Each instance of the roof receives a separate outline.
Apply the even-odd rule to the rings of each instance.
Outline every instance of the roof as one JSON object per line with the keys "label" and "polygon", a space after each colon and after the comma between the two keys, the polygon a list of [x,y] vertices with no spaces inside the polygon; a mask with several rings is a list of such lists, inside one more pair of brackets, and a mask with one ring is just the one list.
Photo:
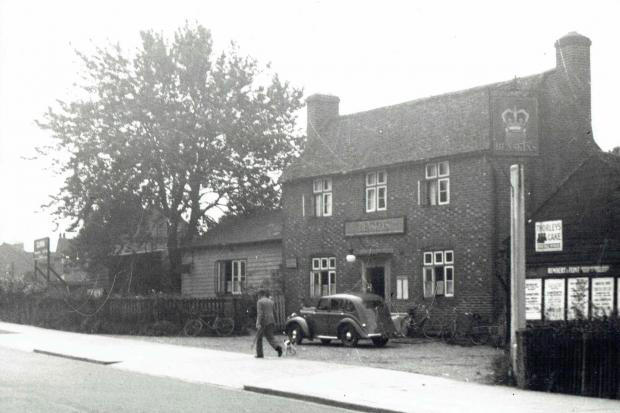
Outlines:
{"label": "roof", "polygon": [[192,243],[190,247],[206,247],[260,242],[277,241],[282,241],[282,221],[283,219],[281,210],[273,211],[262,211],[254,213],[250,215],[227,217],[223,219],[214,227],[208,230],[203,238]]}
{"label": "roof", "polygon": [[23,275],[29,272],[32,272],[34,268],[34,261],[32,252],[27,252],[23,250],[21,245],[17,246],[4,243],[0,245],[0,276],[4,275],[11,267],[15,274],[16,275]]}
{"label": "roof", "polygon": [[318,131],[318,139],[309,139],[304,154],[283,172],[282,181],[290,181],[304,178],[348,172],[407,162],[423,160],[489,149],[491,140],[490,115],[490,91],[515,88],[526,93],[537,90],[545,77],[554,70],[531,76],[416,100],[363,112],[338,117],[329,121]]}

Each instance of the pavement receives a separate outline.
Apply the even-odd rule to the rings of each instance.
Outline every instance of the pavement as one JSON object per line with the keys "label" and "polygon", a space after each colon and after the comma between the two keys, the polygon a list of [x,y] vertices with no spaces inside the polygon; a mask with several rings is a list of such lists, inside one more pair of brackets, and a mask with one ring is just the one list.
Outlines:
{"label": "pavement", "polygon": [[250,348],[246,354],[157,343],[121,338],[65,332],[23,325],[0,322],[0,346],[25,351],[65,357],[103,365],[110,368],[182,380],[187,382],[208,384],[305,400],[362,411],[379,412],[427,412],[434,413],[469,412],[541,412],[620,412],[620,401],[527,391],[508,387],[476,384],[392,370],[344,365],[297,359],[293,356],[279,358],[267,348],[266,359],[255,359]]}

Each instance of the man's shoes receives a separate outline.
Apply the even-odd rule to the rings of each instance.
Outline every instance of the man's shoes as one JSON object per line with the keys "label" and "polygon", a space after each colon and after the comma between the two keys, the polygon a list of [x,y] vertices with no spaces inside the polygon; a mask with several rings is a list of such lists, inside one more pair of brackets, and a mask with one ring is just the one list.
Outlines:
{"label": "man's shoes", "polygon": [[256,355],[253,357],[258,358],[264,358],[264,356],[260,355]]}
{"label": "man's shoes", "polygon": [[277,353],[278,353],[278,357],[281,357],[283,352],[282,347],[278,346],[276,349]]}

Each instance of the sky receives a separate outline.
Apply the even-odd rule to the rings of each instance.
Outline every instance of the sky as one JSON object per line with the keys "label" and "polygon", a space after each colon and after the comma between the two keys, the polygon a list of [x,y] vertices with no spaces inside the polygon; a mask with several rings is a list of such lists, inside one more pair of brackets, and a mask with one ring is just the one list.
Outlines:
{"label": "sky", "polygon": [[[139,45],[139,31],[152,29],[170,36],[187,21],[200,23],[212,31],[216,48],[224,49],[234,40],[243,54],[252,56],[295,86],[303,88],[306,96],[315,93],[328,93],[340,97],[340,113],[346,114],[542,72],[555,67],[555,41],[568,32],[576,31],[591,38],[592,115],[594,139],[604,151],[620,145],[620,139],[615,120],[620,92],[620,24],[620,0],[590,2],[561,0],[507,2],[487,1],[339,1],[335,0],[295,1],[209,1],[205,0],[139,1],[0,0],[0,208],[0,242],[22,243],[31,251],[34,239],[50,236],[54,247],[58,234],[67,230],[68,222],[54,222],[48,211],[41,207],[63,182],[53,175],[47,161],[30,159],[35,155],[34,148],[52,142],[49,133],[38,128],[35,122],[57,99],[70,100],[82,67],[75,54],[76,49],[89,54],[95,47],[118,43],[129,53]],[[300,128],[306,119],[300,112]]]}

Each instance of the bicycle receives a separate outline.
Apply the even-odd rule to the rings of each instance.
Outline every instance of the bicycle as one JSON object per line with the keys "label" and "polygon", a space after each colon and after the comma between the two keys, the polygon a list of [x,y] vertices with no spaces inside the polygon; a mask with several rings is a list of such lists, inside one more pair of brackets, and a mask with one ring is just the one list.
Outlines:
{"label": "bicycle", "polygon": [[469,312],[458,313],[458,309],[454,308],[455,315],[452,321],[446,330],[443,338],[449,343],[463,342],[467,340],[476,345],[481,345],[486,343],[489,339],[492,326],[487,326],[483,325],[480,314]]}
{"label": "bicycle", "polygon": [[205,329],[214,331],[219,337],[230,336],[234,330],[235,326],[234,319],[230,317],[222,317],[218,315],[201,313],[193,316],[184,325],[183,331],[186,336],[193,337],[197,336]]}
{"label": "bicycle", "polygon": [[402,320],[401,325],[404,330],[403,335],[411,337],[422,335],[426,338],[431,338],[429,324],[430,326],[430,311],[424,304],[418,304],[408,309],[408,315]]}

